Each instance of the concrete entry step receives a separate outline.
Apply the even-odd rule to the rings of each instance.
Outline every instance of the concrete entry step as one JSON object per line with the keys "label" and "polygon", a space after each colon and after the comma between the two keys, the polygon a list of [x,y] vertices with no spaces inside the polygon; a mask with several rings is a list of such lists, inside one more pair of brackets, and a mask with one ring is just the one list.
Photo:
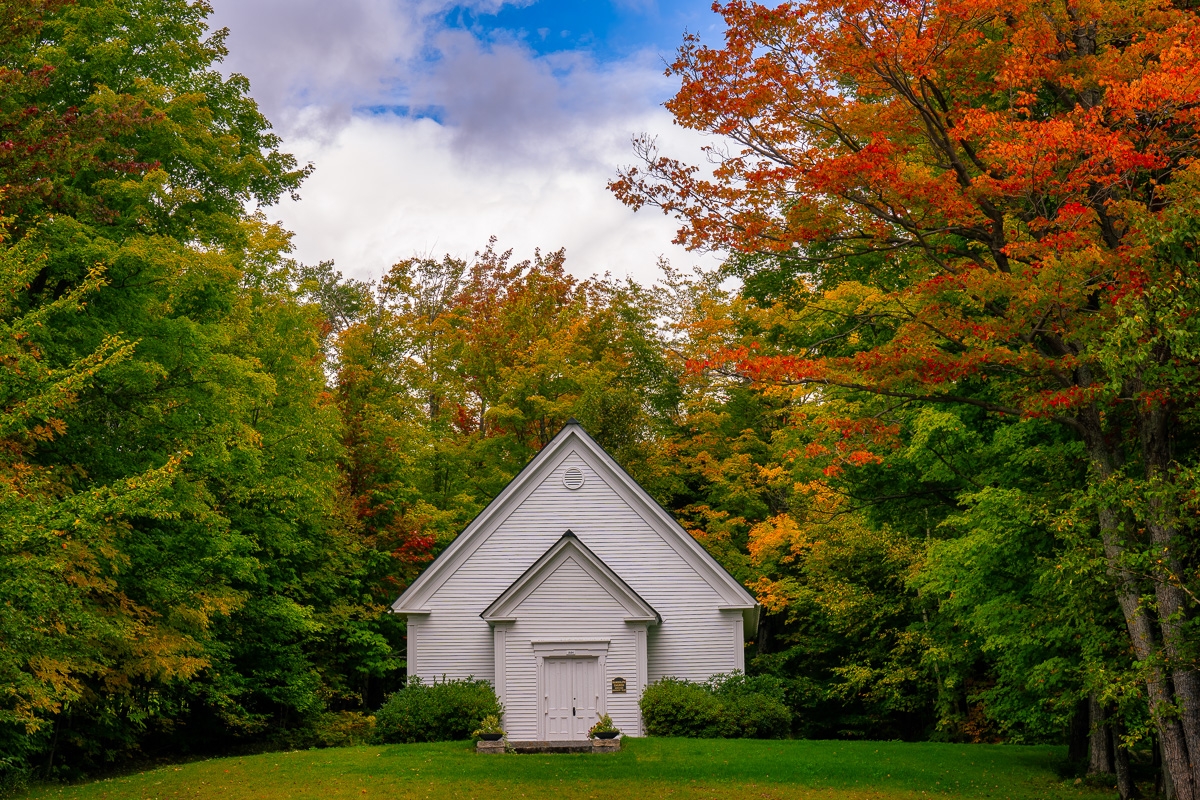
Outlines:
{"label": "concrete entry step", "polygon": [[591,740],[571,740],[569,741],[514,741],[509,743],[514,751],[520,753],[554,753],[591,752]]}
{"label": "concrete entry step", "polygon": [[554,753],[615,753],[621,749],[620,738],[604,740],[597,739],[587,740],[555,741],[506,741],[487,742],[481,741],[477,743],[477,753],[504,753],[507,749],[513,752],[531,754]]}

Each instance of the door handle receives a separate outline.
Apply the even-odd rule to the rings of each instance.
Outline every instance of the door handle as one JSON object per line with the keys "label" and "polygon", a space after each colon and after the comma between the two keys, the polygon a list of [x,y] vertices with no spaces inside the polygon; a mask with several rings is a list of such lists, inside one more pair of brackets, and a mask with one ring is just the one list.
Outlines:
{"label": "door handle", "polygon": [[572,715],[575,716],[576,714],[576,710],[574,706],[572,709]]}

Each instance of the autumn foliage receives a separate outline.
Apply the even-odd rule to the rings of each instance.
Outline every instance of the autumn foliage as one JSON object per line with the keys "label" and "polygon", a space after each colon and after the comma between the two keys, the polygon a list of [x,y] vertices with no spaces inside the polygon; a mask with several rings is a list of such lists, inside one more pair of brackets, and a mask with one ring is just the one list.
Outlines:
{"label": "autumn foliage", "polygon": [[1062,418],[1094,402],[1162,401],[1153,387],[1125,393],[1096,335],[1122,324],[1146,285],[1179,286],[1176,267],[1153,257],[1165,220],[1194,195],[1197,64],[1192,52],[1199,36],[1193,16],[1162,3],[1026,4],[961,2],[915,3],[786,3],[774,8],[736,2],[720,8],[728,26],[724,48],[712,49],[689,37],[672,69],[684,86],[668,106],[682,125],[723,135],[744,148],[733,153],[713,148],[717,164],[711,176],[657,154],[643,141],[647,165],[627,171],[614,189],[633,206],[651,203],[686,217],[679,242],[757,252],[804,253],[826,261],[879,252],[904,265],[901,282],[872,312],[901,322],[890,344],[837,361],[819,356],[743,360],[742,367],[761,377],[849,384],[868,382],[876,389],[952,399],[957,382],[968,378],[1004,381],[997,411]]}

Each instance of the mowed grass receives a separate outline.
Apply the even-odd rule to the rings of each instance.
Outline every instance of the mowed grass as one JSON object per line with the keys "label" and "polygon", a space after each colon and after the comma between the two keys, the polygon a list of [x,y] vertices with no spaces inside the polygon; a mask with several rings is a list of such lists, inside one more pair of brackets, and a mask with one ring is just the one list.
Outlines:
{"label": "mowed grass", "polygon": [[515,798],[638,800],[645,798],[740,800],[912,800],[919,798],[993,798],[1011,800],[1110,800],[1116,792],[1091,788],[1058,775],[1063,748],[882,742],[627,739],[619,754],[476,755],[467,742],[297,751],[194,762],[81,785],[37,787],[23,796],[32,800],[395,800],[441,800]]}

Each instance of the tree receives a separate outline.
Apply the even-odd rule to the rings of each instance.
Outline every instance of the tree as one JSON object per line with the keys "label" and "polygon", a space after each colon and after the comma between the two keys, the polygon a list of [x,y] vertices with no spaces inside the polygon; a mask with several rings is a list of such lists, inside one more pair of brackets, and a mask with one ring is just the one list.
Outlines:
{"label": "tree", "polygon": [[604,444],[622,456],[640,452],[651,411],[642,398],[655,396],[662,371],[654,326],[639,287],[603,281],[578,281],[567,274],[562,250],[518,262],[491,243],[470,262],[448,256],[441,259],[412,258],[396,263],[378,283],[366,312],[337,336],[338,384],[347,426],[347,477],[362,510],[389,507],[390,512],[370,511],[372,520],[405,519],[413,532],[447,543],[573,415],[583,421]]}
{"label": "tree", "polygon": [[375,614],[363,589],[362,549],[338,504],[339,419],[325,384],[317,315],[294,298],[297,267],[288,257],[289,235],[245,208],[293,190],[305,173],[278,146],[239,76],[223,77],[217,69],[223,34],[206,34],[207,5],[179,0],[14,1],[0,5],[7,26],[0,35],[1,77],[8,90],[0,101],[0,180],[5,221],[0,392],[3,492],[11,514],[0,525],[5,683],[20,688],[0,701],[0,740],[19,743],[0,771],[79,771],[137,752],[194,750],[311,721],[328,705],[352,705],[356,687],[342,676],[396,667],[391,650],[364,619]]}
{"label": "tree", "polygon": [[8,187],[1,210],[20,216],[19,229],[47,213],[65,213],[117,233],[155,233],[207,244],[230,241],[247,203],[271,204],[283,194],[295,192],[309,168],[298,168],[294,158],[277,150],[280,142],[248,93],[248,81],[241,75],[223,76],[216,65],[225,55],[225,31],[207,32],[208,3],[199,0],[5,0],[4,54],[6,93],[0,103],[0,128],[7,140],[0,150],[0,182]]}
{"label": "tree", "polygon": [[[685,217],[681,242],[784,255],[819,276],[837,264],[874,255],[888,268],[871,272],[858,307],[842,320],[840,336],[855,339],[882,327],[887,335],[852,354],[827,357],[825,343],[808,340],[779,358],[757,358],[747,351],[714,354],[714,358],[752,379],[806,384],[826,392],[859,391],[923,403],[972,405],[991,413],[1053,420],[1083,442],[1104,550],[1170,774],[1181,799],[1194,800],[1200,791],[1200,680],[1194,648],[1195,586],[1189,576],[1194,557],[1194,402],[1198,363],[1197,284],[1194,255],[1198,190],[1197,125],[1200,24],[1193,13],[1159,1],[1019,5],[972,1],[867,3],[794,2],[771,8],[738,0],[718,8],[728,27],[723,48],[708,48],[689,35],[671,70],[683,83],[669,107],[682,125],[728,137],[740,150],[710,149],[717,164],[709,177],[640,143],[645,166],[627,170],[612,186],[631,205],[654,204]],[[819,279],[806,283],[809,305],[824,302]]]}

